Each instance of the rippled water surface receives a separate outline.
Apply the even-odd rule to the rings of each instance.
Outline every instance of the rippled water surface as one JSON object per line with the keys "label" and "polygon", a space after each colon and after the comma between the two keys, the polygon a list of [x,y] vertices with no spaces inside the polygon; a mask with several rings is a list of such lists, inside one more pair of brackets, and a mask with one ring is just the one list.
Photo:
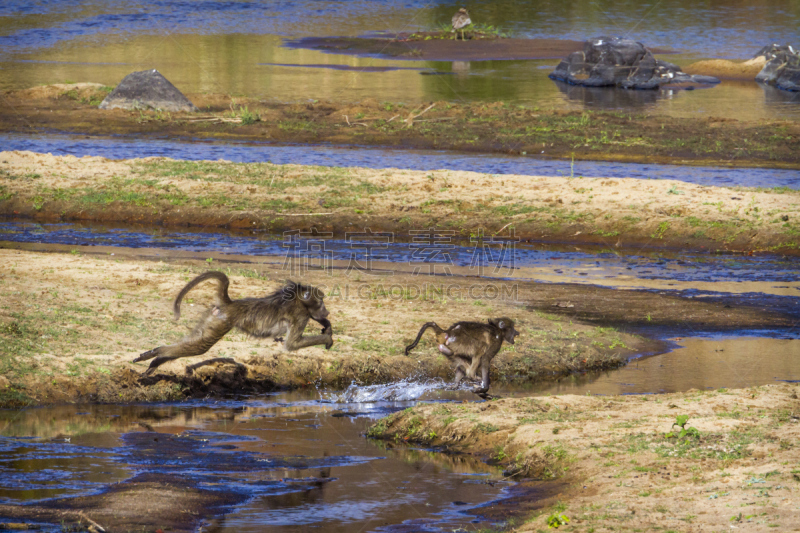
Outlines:
{"label": "rippled water surface", "polygon": [[[163,0],[64,2],[10,0],[0,4],[0,90],[69,81],[92,81],[114,86],[131,71],[156,68],[186,93],[208,92],[251,95],[288,101],[311,99],[355,101],[367,98],[396,101],[447,100],[497,100],[571,109],[587,107],[655,111],[681,116],[704,114],[742,118],[800,118],[799,94],[765,89],[754,83],[725,83],[713,89],[694,91],[590,91],[558,86],[546,77],[559,60],[457,62],[410,61],[334,55],[282,47],[284,39],[308,36],[356,36],[371,32],[389,33],[435,29],[448,22],[457,4],[416,0],[400,3],[385,0],[342,2],[302,0],[294,2],[249,1],[221,2],[183,2]],[[629,36],[650,46],[676,50],[669,60],[685,66],[699,58],[748,58],[770,43],[797,44],[800,6],[795,0],[765,2],[708,3],[673,0],[640,3],[634,0],[556,2],[492,1],[480,0],[468,4],[473,21],[496,26],[518,37],[584,40],[599,35]],[[393,69],[398,66],[437,70],[447,76],[422,76],[418,71]]]}
{"label": "rippled water surface", "polygon": [[290,257],[306,259],[313,265],[322,260],[344,262],[352,260],[362,264],[368,260],[377,266],[429,264],[439,272],[445,267],[462,267],[467,273],[513,277],[521,277],[537,268],[539,272],[549,271],[566,278],[577,278],[596,283],[613,283],[620,278],[695,283],[737,282],[742,283],[770,283],[790,289],[787,294],[797,294],[800,277],[800,265],[795,259],[774,255],[753,256],[715,255],[677,251],[651,251],[640,249],[609,249],[601,246],[537,245],[514,242],[512,247],[508,240],[485,241],[483,248],[468,242],[445,240],[433,249],[398,237],[381,243],[376,248],[359,239],[316,239],[248,232],[205,232],[199,229],[180,229],[71,223],[38,223],[27,221],[0,221],[0,241],[110,247],[143,248],[154,250],[204,252],[221,257],[228,255],[277,258]]}
{"label": "rippled water surface", "polygon": [[475,507],[500,496],[508,485],[498,469],[467,457],[451,456],[364,439],[362,435],[372,419],[412,405],[409,401],[339,402],[311,392],[282,394],[252,399],[207,401],[141,406],[64,406],[0,412],[0,503],[22,504],[63,497],[103,492],[113,483],[124,483],[136,474],[183,474],[188,486],[245,492],[247,501],[208,525],[215,531],[245,532],[270,531],[307,531],[310,527],[329,531],[372,531],[412,520],[423,521],[434,531],[448,531],[462,527],[475,527]]}

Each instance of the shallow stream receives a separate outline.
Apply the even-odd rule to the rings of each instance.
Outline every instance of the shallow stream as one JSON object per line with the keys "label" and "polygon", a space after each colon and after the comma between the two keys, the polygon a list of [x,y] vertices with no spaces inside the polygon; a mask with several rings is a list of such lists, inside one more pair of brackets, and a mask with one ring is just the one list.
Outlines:
{"label": "shallow stream", "polygon": [[613,249],[601,246],[586,246],[515,243],[504,248],[501,241],[480,248],[474,243],[443,239],[432,250],[398,236],[378,246],[351,239],[300,239],[249,231],[223,231],[207,232],[197,228],[172,228],[81,223],[37,223],[24,220],[0,220],[0,241],[96,247],[98,251],[112,252],[115,247],[142,249],[155,256],[166,256],[175,252],[197,252],[221,260],[227,258],[265,264],[283,264],[288,256],[308,261],[309,265],[330,261],[334,265],[346,266],[350,260],[377,268],[419,267],[439,274],[448,269],[466,274],[554,282],[577,282],[620,288],[682,290],[800,297],[800,264],[794,259],[777,255],[743,256],[632,248]]}
{"label": "shallow stream", "polygon": [[[211,400],[155,405],[105,405],[61,406],[0,412],[0,503],[22,504],[102,492],[112,485],[146,473],[183,475],[187,486],[239,493],[245,502],[208,524],[213,531],[238,532],[283,531],[307,531],[311,528],[327,531],[388,531],[405,522],[424,524],[430,530],[453,530],[480,521],[478,507],[501,496],[508,485],[499,469],[468,457],[445,455],[427,450],[393,446],[362,438],[369,421],[414,404],[408,401],[380,401],[369,403],[335,403],[333,395],[314,392],[280,393],[252,399]],[[418,393],[432,387],[419,386]]]}
{"label": "shallow stream", "polygon": [[580,178],[624,178],[677,180],[703,185],[737,187],[786,187],[800,190],[800,171],[795,170],[690,166],[539,159],[533,156],[512,156],[468,154],[458,152],[334,146],[320,145],[285,146],[268,144],[144,139],[132,137],[95,137],[65,134],[28,135],[0,133],[0,150],[24,150],[55,155],[98,156],[114,159],[161,157],[192,161],[221,159],[238,163],[269,162],[276,164],[297,164],[336,167],[395,168],[426,171],[444,169],[456,171],[462,170],[490,174],[512,174],[538,176],[560,176]]}

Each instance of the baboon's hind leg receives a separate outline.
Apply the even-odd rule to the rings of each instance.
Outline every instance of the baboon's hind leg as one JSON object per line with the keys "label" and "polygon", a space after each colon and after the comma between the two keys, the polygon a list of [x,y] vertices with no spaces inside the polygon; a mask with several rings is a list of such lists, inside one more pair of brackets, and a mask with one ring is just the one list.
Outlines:
{"label": "baboon's hind leg", "polygon": [[172,345],[161,346],[143,353],[132,362],[138,362],[154,358],[144,375],[151,375],[157,367],[167,362],[180,358],[204,354],[228,332],[232,329],[232,325],[225,319],[210,313],[207,317],[201,321],[192,333],[180,342]]}
{"label": "baboon's hind leg", "polygon": [[455,376],[453,382],[449,388],[452,390],[457,390],[459,387],[461,382],[465,376],[464,368],[463,367],[463,363],[457,361],[455,372]]}

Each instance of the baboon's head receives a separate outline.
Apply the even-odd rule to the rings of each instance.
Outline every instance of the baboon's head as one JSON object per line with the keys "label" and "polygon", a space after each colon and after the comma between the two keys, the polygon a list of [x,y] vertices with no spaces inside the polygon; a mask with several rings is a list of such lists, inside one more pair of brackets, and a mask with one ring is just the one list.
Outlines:
{"label": "baboon's head", "polygon": [[515,344],[515,337],[519,335],[519,332],[514,327],[514,322],[511,318],[504,317],[489,319],[489,323],[500,329],[503,334],[505,340],[511,344]]}
{"label": "baboon's head", "polygon": [[324,303],[324,295],[323,291],[315,287],[300,284],[296,284],[295,292],[296,296],[309,312],[314,319],[319,320],[325,319],[330,315]]}

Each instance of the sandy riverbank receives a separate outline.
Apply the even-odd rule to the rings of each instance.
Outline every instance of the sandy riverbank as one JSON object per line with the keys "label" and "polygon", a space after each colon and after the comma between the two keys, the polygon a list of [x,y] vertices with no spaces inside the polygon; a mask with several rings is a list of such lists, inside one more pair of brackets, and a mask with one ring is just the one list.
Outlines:
{"label": "sandy riverbank", "polygon": [[[476,455],[505,466],[509,475],[562,480],[563,490],[545,500],[520,498],[508,507],[500,504],[496,518],[508,520],[515,531],[548,531],[548,519],[556,514],[569,518],[565,531],[595,532],[614,531],[796,531],[800,526],[798,507],[800,442],[800,387],[795,383],[735,390],[699,391],[651,396],[613,396],[609,397],[563,396],[497,400],[486,403],[419,405],[378,421],[369,431],[372,437]],[[685,428],[696,428],[696,434],[682,439],[666,436],[681,429],[673,426],[679,416],[688,416]]]}
{"label": "sandy riverbank", "polygon": [[392,169],[336,168],[286,165],[175,161],[170,159],[110,160],[100,157],[62,157],[26,152],[1,152],[0,157],[0,215],[26,217],[41,221],[70,220],[241,228],[277,233],[294,229],[306,231],[314,229],[340,236],[349,231],[380,230],[406,236],[410,230],[433,227],[451,231],[456,239],[478,234],[508,236],[510,231],[524,241],[595,243],[614,248],[632,245],[715,251],[800,253],[800,192],[783,188],[770,189],[710,187],[669,180],[611,179],[481,174],[461,171],[412,171]]}

